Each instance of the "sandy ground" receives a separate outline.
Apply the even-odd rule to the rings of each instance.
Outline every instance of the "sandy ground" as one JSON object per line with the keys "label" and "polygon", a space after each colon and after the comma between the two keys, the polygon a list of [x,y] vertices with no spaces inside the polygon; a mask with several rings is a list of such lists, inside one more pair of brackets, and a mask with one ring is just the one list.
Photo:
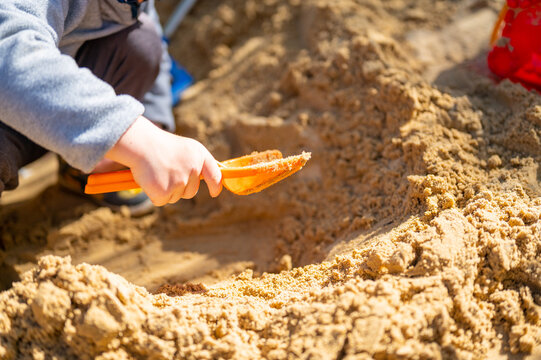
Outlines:
{"label": "sandy ground", "polygon": [[[541,204],[538,163],[541,158],[541,99],[509,81],[497,82],[486,70],[487,41],[501,2],[404,0],[329,0],[201,1],[171,39],[170,53],[198,79],[175,110],[179,133],[200,139],[220,161],[256,150],[280,149],[286,156],[310,150],[312,158],[300,173],[258,194],[242,197],[225,192],[217,199],[211,199],[203,186],[197,198],[166,207],[144,218],[130,218],[125,212],[115,213],[51,185],[35,198],[22,201],[30,192],[23,189],[0,209],[0,284],[5,291],[0,294],[0,358],[199,359],[426,359],[541,358],[541,221]],[[159,5],[164,18],[177,2],[163,0]]]}

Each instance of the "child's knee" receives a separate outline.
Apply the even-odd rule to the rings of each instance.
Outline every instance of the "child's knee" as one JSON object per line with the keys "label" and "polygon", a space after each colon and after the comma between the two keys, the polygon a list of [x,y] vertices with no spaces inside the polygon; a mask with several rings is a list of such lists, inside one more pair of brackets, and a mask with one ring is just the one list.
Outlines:
{"label": "child's knee", "polygon": [[1,122],[0,123],[0,192],[7,190],[12,190],[18,186],[18,172],[21,167],[37,159],[46,153],[45,149],[34,143],[26,137]]}
{"label": "child's knee", "polygon": [[79,66],[88,68],[98,77],[113,86],[118,94],[128,94],[140,100],[152,87],[159,73],[163,53],[162,40],[154,23],[146,14],[140,14],[139,22],[121,31],[105,37],[87,41],[80,48],[75,58]]}
{"label": "child's knee", "polygon": [[14,158],[10,156],[9,152],[4,152],[4,149],[0,148],[0,194],[5,190],[11,190],[15,189],[18,185],[18,167]]}
{"label": "child's knee", "polygon": [[137,71],[139,75],[149,77],[148,81],[151,85],[155,80],[159,73],[163,53],[162,40],[157,31],[156,26],[152,20],[145,14],[141,14],[139,18],[139,27],[128,36],[128,42],[130,49],[130,66]]}

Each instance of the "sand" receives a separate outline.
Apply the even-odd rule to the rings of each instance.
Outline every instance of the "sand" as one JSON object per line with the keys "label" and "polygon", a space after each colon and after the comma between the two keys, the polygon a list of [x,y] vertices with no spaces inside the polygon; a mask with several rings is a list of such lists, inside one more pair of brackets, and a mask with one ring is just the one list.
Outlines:
{"label": "sand", "polygon": [[[240,197],[226,192],[212,200],[203,188],[195,199],[169,206],[143,218],[130,218],[126,212],[114,213],[52,186],[35,199],[1,208],[0,277],[5,291],[0,293],[0,358],[163,359],[455,359],[541,358],[541,204],[538,163],[541,159],[541,97],[507,81],[496,82],[486,69],[487,40],[500,4],[481,1],[424,1],[277,0],[255,1],[226,0],[219,3],[201,0],[171,40],[171,52],[198,80],[175,110],[179,133],[200,139],[219,160],[270,149],[279,149],[286,156],[311,151],[312,157],[303,170],[258,194]],[[165,15],[175,3],[164,1],[159,10]]]}

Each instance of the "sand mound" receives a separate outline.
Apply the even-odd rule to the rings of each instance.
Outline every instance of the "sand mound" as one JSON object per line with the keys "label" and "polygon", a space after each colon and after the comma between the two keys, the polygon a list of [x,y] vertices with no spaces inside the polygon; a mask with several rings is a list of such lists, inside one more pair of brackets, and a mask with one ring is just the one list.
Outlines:
{"label": "sand mound", "polygon": [[[305,169],[289,179],[257,195],[243,198],[224,193],[217,201],[203,196],[138,220],[81,202],[64,212],[46,206],[60,199],[76,201],[51,188],[35,202],[3,210],[2,265],[16,276],[43,254],[72,255],[74,259],[46,256],[0,297],[0,358],[29,357],[231,359],[335,358],[360,359],[486,358],[509,353],[536,353],[541,337],[541,266],[537,257],[541,250],[541,203],[537,164],[541,157],[541,102],[538,95],[505,81],[497,85],[479,72],[479,62],[467,58],[484,55],[482,48],[434,51],[432,61],[416,57],[423,44],[410,42],[421,39],[413,29],[424,28],[433,48],[452,35],[456,47],[460,31],[476,28],[472,19],[492,21],[494,10],[473,2],[377,1],[228,1],[218,5],[202,1],[172,39],[172,54],[201,80],[189,90],[176,112],[180,133],[201,139],[219,159],[275,148],[288,155],[311,150],[312,158]],[[152,290],[170,281],[163,289],[183,296],[152,295],[132,281]],[[433,76],[440,55],[454,65]],[[191,280],[205,285],[173,284]],[[105,268],[80,262],[104,263]]]}

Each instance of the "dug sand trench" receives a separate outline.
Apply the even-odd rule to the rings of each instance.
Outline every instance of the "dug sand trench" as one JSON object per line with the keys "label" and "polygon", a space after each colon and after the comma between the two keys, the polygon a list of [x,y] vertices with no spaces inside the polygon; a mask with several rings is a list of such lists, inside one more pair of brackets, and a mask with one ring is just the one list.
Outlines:
{"label": "dug sand trench", "polygon": [[[5,291],[0,294],[0,358],[27,358],[276,359],[472,359],[538,355],[541,338],[541,201],[538,183],[538,163],[541,158],[541,102],[539,96],[509,82],[496,83],[483,72],[484,40],[467,36],[471,32],[488,34],[497,9],[483,2],[282,0],[256,1],[225,0],[218,5],[202,0],[171,41],[171,53],[199,79],[175,110],[179,133],[202,140],[219,160],[259,150],[278,148],[287,155],[311,150],[313,158],[300,173],[256,195],[240,197],[225,193],[214,201],[203,194],[140,219],[93,206],[52,186],[35,200],[2,208],[1,266]],[[431,58],[421,56],[431,46]]]}

